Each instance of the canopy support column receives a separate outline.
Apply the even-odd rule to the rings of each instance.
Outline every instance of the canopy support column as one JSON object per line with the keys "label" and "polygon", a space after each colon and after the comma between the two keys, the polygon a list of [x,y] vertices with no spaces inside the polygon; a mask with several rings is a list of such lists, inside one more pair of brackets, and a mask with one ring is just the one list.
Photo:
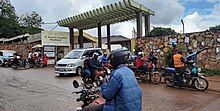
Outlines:
{"label": "canopy support column", "polygon": [[137,37],[142,37],[142,12],[136,12],[137,28]]}
{"label": "canopy support column", "polygon": [[79,35],[78,40],[79,46],[82,50],[83,46],[83,30],[79,30]]}
{"label": "canopy support column", "polygon": [[107,27],[107,45],[110,53],[111,49],[110,36],[110,24],[108,24]]}
{"label": "canopy support column", "polygon": [[69,26],[69,31],[70,39],[70,43],[71,49],[74,49],[74,29],[70,27]]}
{"label": "canopy support column", "polygon": [[145,20],[145,36],[147,36],[150,31],[150,15],[146,15],[144,16]]}
{"label": "canopy support column", "polygon": [[101,48],[102,48],[101,33],[101,23],[98,23],[98,47]]}

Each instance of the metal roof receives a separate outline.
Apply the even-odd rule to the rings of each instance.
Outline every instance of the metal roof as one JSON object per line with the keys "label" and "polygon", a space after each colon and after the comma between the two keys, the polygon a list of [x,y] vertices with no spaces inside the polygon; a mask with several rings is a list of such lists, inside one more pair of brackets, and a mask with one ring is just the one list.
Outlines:
{"label": "metal roof", "polygon": [[70,17],[64,19],[57,22],[59,26],[75,28],[80,30],[84,30],[93,28],[98,27],[98,23],[101,23],[101,27],[102,26],[109,24],[113,24],[130,20],[136,18],[136,12],[142,12],[144,16],[145,15],[154,15],[154,11],[145,7],[141,4],[138,3],[133,0],[124,0],[121,2],[112,4],[95,9],[87,12]]}

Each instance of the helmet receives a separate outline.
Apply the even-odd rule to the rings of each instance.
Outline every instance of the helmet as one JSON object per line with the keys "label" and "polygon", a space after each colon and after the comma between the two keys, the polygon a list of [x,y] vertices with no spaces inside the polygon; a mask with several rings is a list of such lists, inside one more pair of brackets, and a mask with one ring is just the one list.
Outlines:
{"label": "helmet", "polygon": [[142,52],[138,52],[138,55],[141,56],[145,53]]}
{"label": "helmet", "polygon": [[188,49],[189,54],[192,54],[193,53],[192,49]]}
{"label": "helmet", "polygon": [[92,57],[95,59],[97,59],[99,55],[99,54],[95,52],[95,54],[94,52]]}
{"label": "helmet", "polygon": [[113,51],[109,54],[108,58],[110,61],[111,66],[117,67],[118,66],[121,64],[124,64],[128,61],[129,51],[124,49],[118,49]]}
{"label": "helmet", "polygon": [[182,55],[182,51],[180,50],[178,50],[177,53]]}

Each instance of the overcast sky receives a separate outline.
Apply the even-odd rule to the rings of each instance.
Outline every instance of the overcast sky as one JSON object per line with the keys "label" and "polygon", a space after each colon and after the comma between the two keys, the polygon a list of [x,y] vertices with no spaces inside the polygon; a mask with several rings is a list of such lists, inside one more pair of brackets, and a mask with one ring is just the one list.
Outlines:
{"label": "overcast sky", "polygon": [[[142,4],[146,7],[151,9],[155,12],[155,16],[151,17],[151,28],[155,26],[158,27],[170,27],[178,32],[182,33],[182,26],[180,20],[183,19],[185,26],[185,32],[193,32],[202,31],[207,29],[212,26],[220,25],[220,0],[135,0]],[[48,23],[55,22],[64,18],[73,16],[77,14],[85,12],[108,4],[115,3],[122,0],[10,0],[12,4],[15,8],[17,15],[21,15],[27,13],[32,13],[30,12],[35,11],[43,18],[43,22]],[[135,20],[116,24],[111,26],[111,35],[122,35],[131,38],[132,32],[133,27],[136,28],[136,21]],[[93,36],[97,36],[97,29],[90,29],[85,31]],[[46,30],[51,30],[57,25],[55,24],[51,25],[45,25],[41,26]],[[58,31],[68,31],[68,28],[58,27],[53,30]],[[102,27],[102,36],[106,36],[106,27]]]}

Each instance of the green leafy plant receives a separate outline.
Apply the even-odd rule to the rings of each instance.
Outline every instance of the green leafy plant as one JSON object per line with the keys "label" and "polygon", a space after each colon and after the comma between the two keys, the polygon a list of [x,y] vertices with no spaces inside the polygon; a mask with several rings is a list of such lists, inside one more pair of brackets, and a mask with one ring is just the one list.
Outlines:
{"label": "green leafy plant", "polygon": [[205,73],[205,75],[213,76],[214,75],[219,75],[220,77],[220,70],[212,70],[204,68],[203,68],[201,72],[201,73]]}

